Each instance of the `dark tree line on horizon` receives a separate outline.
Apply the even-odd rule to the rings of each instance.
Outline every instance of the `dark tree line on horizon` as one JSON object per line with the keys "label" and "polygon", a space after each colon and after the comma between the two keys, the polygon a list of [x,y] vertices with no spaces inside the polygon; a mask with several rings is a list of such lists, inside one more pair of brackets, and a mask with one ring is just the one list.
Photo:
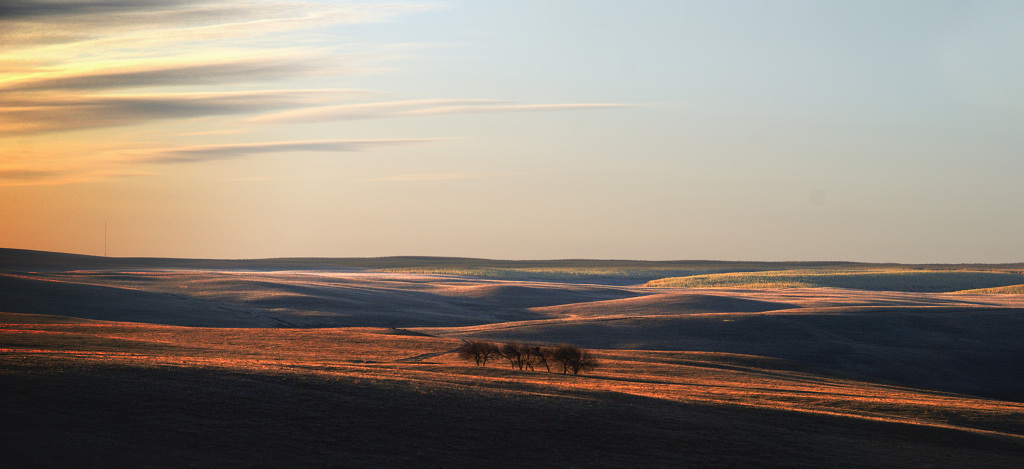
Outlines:
{"label": "dark tree line on horizon", "polygon": [[573,373],[577,374],[581,371],[590,371],[598,366],[598,362],[589,352],[574,345],[564,344],[552,347],[530,345],[517,342],[511,342],[500,345],[491,342],[471,340],[464,343],[458,350],[458,356],[467,361],[472,360],[479,366],[485,366],[489,360],[503,358],[508,360],[513,369],[534,371],[538,367],[543,366],[546,371],[552,372],[552,365],[556,368],[560,366],[563,374]]}

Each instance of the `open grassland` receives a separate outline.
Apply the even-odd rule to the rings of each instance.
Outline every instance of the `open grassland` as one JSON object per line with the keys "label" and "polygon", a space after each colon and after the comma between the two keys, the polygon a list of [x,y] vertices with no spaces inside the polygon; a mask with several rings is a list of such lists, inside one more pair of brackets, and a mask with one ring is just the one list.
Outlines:
{"label": "open grassland", "polygon": [[655,290],[653,294],[621,299],[533,308],[528,311],[546,318],[447,328],[413,328],[415,330],[439,336],[498,341],[515,340],[544,343],[571,342],[592,348],[725,352],[781,358],[840,372],[872,377],[917,387],[1024,401],[1024,342],[1024,297],[1015,295],[885,292],[823,288],[771,290]]}
{"label": "open grassland", "polygon": [[566,259],[562,260],[500,260],[469,258],[410,256],[366,258],[289,258],[221,260],[207,259],[116,258],[0,248],[0,271],[34,272],[83,271],[198,270],[226,270],[263,272],[292,270],[299,271],[353,271],[460,276],[494,280],[545,281],[615,285],[637,285],[661,279],[735,273],[789,272],[794,275],[838,273],[921,271],[935,272],[964,271],[1022,274],[1024,263],[1004,264],[915,265],[884,263],[830,262],[764,262],[689,260],[667,261],[607,260]]}
{"label": "open grassland", "polygon": [[1018,291],[1024,283],[1024,273],[1019,271],[967,270],[932,270],[891,268],[884,270],[787,270],[756,272],[738,272],[695,275],[665,278],[647,282],[646,286],[656,288],[737,288],[756,289],[811,288],[829,287],[877,291],[932,292],[946,292],[1011,287]]}
{"label": "open grassland", "polygon": [[827,288],[757,289],[703,289],[651,288],[551,282],[493,280],[423,274],[364,272],[282,271],[278,272],[163,270],[132,272],[90,271],[0,274],[0,310],[13,313],[48,314],[112,321],[127,321],[163,325],[216,327],[299,328],[348,327],[404,328],[442,337],[556,344],[564,341],[592,348],[736,353],[782,358],[843,373],[851,373],[917,387],[1024,402],[1024,304],[1021,295],[890,292]]}
{"label": "open grassland", "polygon": [[[466,467],[949,467],[1018,467],[1024,456],[1024,328],[1023,266],[909,266],[876,264],[589,261],[500,261],[448,258],[214,260],[116,259],[0,249],[0,449],[5,467]],[[535,345],[576,344],[591,350],[602,365],[580,376],[513,370],[501,358],[479,368],[456,357],[464,340],[520,341]]]}
{"label": "open grassland", "polygon": [[996,294],[1019,295],[1024,295],[1024,285],[1010,285],[1010,286],[986,288],[971,290],[965,290],[960,293],[973,294],[975,293],[980,294]]}
{"label": "open grassland", "polygon": [[0,314],[0,410],[5,461],[14,467],[121,466],[177,467],[188,466],[435,466],[634,467],[638,465],[676,467],[1017,467],[1024,452],[1024,405],[855,379],[779,359],[722,353],[596,350],[601,366],[594,372],[578,376],[511,370],[502,362],[479,368],[455,357],[459,339],[431,337],[391,328],[269,329],[199,328],[93,321],[40,315]]}
{"label": "open grassland", "polygon": [[170,271],[209,270],[262,272],[289,271],[380,272],[384,273],[440,275],[495,280],[588,283],[611,285],[640,285],[651,281],[651,286],[772,288],[825,286],[874,290],[918,291],[952,291],[1024,284],[1024,263],[1004,264],[917,265],[884,263],[830,262],[767,262],[694,260],[662,261],[565,259],[561,260],[500,260],[469,258],[410,256],[366,258],[288,258],[223,260],[203,259],[115,258],[0,248],[0,272],[135,271],[166,270]]}

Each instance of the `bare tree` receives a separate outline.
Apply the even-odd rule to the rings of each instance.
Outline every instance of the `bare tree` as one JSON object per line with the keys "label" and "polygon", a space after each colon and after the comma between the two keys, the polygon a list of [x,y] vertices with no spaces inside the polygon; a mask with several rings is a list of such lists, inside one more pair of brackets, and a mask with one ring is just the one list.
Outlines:
{"label": "bare tree", "polygon": [[464,360],[475,360],[477,366],[481,365],[481,357],[478,351],[477,342],[475,341],[466,341],[457,349],[458,357]]}
{"label": "bare tree", "polygon": [[555,348],[551,349],[551,357],[555,363],[561,366],[563,375],[567,373],[569,368],[568,361],[569,363],[569,353],[565,349],[568,345],[563,344]]}
{"label": "bare tree", "polygon": [[535,364],[539,365],[543,365],[548,372],[551,372],[549,361],[553,355],[554,349],[547,347],[532,347],[532,356]]}
{"label": "bare tree", "polygon": [[500,355],[499,351],[499,347],[495,344],[490,342],[480,342],[482,364],[486,366],[488,359],[492,356],[496,356]]}
{"label": "bare tree", "polygon": [[521,359],[520,369],[526,368],[534,372],[534,364],[539,362],[538,361],[537,353],[538,347],[522,344],[518,344],[519,349],[518,349]]}
{"label": "bare tree", "polygon": [[598,366],[598,361],[586,350],[581,349],[575,345],[561,344],[555,348],[552,354],[552,358],[561,365],[563,374],[567,374],[570,371],[577,375],[580,371],[590,371]]}
{"label": "bare tree", "polygon": [[583,349],[579,361],[574,364],[573,369],[574,374],[576,374],[580,371],[591,371],[599,366],[598,360],[588,351]]}
{"label": "bare tree", "polygon": [[492,343],[481,341],[466,341],[458,350],[458,356],[465,360],[475,360],[476,365],[486,365],[489,357],[498,351],[498,347]]}
{"label": "bare tree", "polygon": [[521,352],[524,348],[523,344],[516,342],[511,342],[502,345],[499,350],[500,355],[508,359],[512,368],[522,370],[524,365],[523,362],[524,358]]}
{"label": "bare tree", "polygon": [[543,366],[548,372],[552,372],[552,365],[560,366],[563,374],[571,373],[576,374],[582,371],[590,371],[598,366],[598,361],[589,352],[574,345],[562,344],[556,347],[544,347],[524,344],[516,341],[510,342],[500,345],[483,341],[466,341],[458,350],[459,357],[468,360],[474,360],[477,365],[486,365],[491,356],[499,356],[508,360],[512,369],[527,370],[534,371],[536,366]]}

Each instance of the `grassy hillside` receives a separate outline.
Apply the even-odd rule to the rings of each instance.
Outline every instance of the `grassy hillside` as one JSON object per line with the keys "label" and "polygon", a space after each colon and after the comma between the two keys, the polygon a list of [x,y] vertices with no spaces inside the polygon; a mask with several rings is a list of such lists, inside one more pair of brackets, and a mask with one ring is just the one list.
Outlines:
{"label": "grassy hillside", "polygon": [[1017,467],[1024,450],[1024,405],[842,378],[784,361],[752,356],[687,352],[595,351],[602,365],[594,372],[578,376],[512,370],[499,363],[481,368],[459,360],[453,352],[460,340],[427,337],[391,329],[211,329],[100,322],[43,316],[0,314],[0,410],[5,424],[0,429],[6,467],[399,467],[521,467],[788,467]]}
{"label": "grassy hillside", "polygon": [[[664,262],[579,260],[525,261],[443,258],[213,260],[104,258],[0,249],[0,441],[5,467],[388,467],[515,466],[540,467],[737,467],[1017,467],[1024,450],[1024,345],[1023,266],[911,266],[840,263]],[[542,343],[568,342],[591,348],[602,364],[595,372],[576,376],[508,369],[499,360],[486,367],[471,366],[453,353],[465,338]],[[667,289],[662,286],[734,287],[720,290]]]}
{"label": "grassy hillside", "polygon": [[[907,283],[906,278],[877,276],[901,271],[946,274],[952,271],[990,273],[1024,272],[1024,263],[1003,264],[917,265],[841,262],[759,262],[696,260],[662,261],[566,259],[556,260],[502,260],[448,257],[402,256],[367,258],[316,258],[224,259],[126,258],[93,256],[0,248],[0,272],[51,272],[83,270],[134,270],[189,269],[270,271],[303,270],[338,271],[365,270],[382,272],[447,275],[499,280],[540,281],[634,285],[656,280],[652,286],[733,286],[752,287],[821,285],[828,286],[832,283],[876,286],[891,281]],[[948,285],[969,285],[959,289],[1005,286],[997,276],[989,279],[956,282],[951,276],[940,281],[926,279],[920,288],[944,288]],[[821,279],[816,277],[832,274],[847,276],[841,279]],[[912,291],[950,291],[928,289]],[[849,277],[857,275],[867,276],[862,278]],[[734,279],[725,274],[736,274]]]}
{"label": "grassy hillside", "polygon": [[547,343],[572,342],[595,348],[727,352],[780,358],[831,370],[876,378],[911,386],[1024,402],[1024,347],[1020,340],[1024,327],[1024,309],[964,309],[957,307],[854,307],[792,310],[787,312],[667,314],[577,317],[441,329],[433,328],[416,330],[450,337]]}
{"label": "grassy hillside", "polygon": [[1024,284],[1024,274],[1019,271],[977,270],[924,270],[896,269],[878,270],[832,271],[818,270],[785,270],[758,272],[722,273],[665,278],[647,282],[646,287],[711,288],[751,288],[756,289],[833,287],[877,291],[931,292],[948,292]]}
{"label": "grassy hillside", "polygon": [[978,289],[961,291],[960,293],[971,294],[1001,294],[1024,295],[1024,285],[1010,285],[1010,286],[987,288]]}
{"label": "grassy hillside", "polygon": [[429,328],[428,333],[447,336],[516,339],[547,343],[570,342],[596,348],[728,352],[778,357],[823,367],[927,388],[1024,401],[1024,388],[1017,377],[1023,375],[1024,347],[1019,339],[1024,332],[1024,301],[1013,295],[911,293],[837,289],[714,291],[675,290],[565,283],[520,282],[393,273],[349,272],[293,272],[183,271],[127,272],[90,271],[0,275],[0,312],[56,314],[93,319],[204,327],[374,327]]}

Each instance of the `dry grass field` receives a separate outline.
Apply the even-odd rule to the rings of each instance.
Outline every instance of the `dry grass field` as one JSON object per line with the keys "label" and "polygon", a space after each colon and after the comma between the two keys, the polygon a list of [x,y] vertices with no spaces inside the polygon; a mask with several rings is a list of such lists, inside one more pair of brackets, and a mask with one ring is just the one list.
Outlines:
{"label": "dry grass field", "polygon": [[1024,404],[923,390],[845,377],[778,359],[721,353],[599,350],[600,368],[580,376],[512,370],[499,361],[482,368],[459,360],[454,353],[460,340],[421,336],[404,330],[361,328],[301,329],[197,328],[79,320],[46,316],[3,314],[2,372],[5,456],[20,467],[110,466],[350,466],[392,464],[414,466],[519,465],[555,467],[644,465],[686,467],[863,467],[876,466],[1015,467],[1024,448]]}
{"label": "dry grass field", "polygon": [[[653,287],[638,283],[502,279],[408,271],[390,261],[384,267],[310,268],[311,261],[288,260],[288,270],[270,261],[261,269],[194,264],[206,262],[121,260],[77,259],[91,268],[60,269],[52,254],[32,266],[31,255],[21,255],[0,269],[0,443],[6,467],[512,467],[1020,467],[1024,447],[1024,298],[1012,292],[877,291],[834,287],[766,288]],[[577,375],[513,369],[501,358],[479,367],[458,357],[455,350],[467,339],[538,344],[574,343],[589,348],[601,363],[597,369]],[[447,268],[421,259],[408,269]]]}
{"label": "dry grass field", "polygon": [[1019,290],[1024,284],[1024,272],[1018,269],[955,269],[938,269],[889,267],[885,269],[862,268],[853,270],[837,269],[797,269],[774,271],[718,273],[665,278],[649,281],[646,285],[652,287],[768,289],[829,287],[877,291],[934,292],[949,292],[967,290],[1010,288]]}

